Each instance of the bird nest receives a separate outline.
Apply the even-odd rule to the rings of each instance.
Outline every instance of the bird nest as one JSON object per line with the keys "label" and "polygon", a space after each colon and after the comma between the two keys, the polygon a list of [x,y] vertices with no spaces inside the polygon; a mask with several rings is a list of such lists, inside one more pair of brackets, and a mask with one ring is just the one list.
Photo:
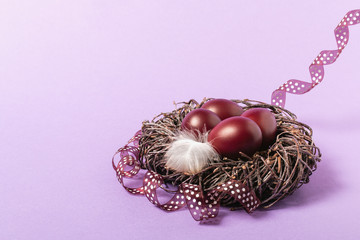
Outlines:
{"label": "bird nest", "polygon": [[[276,140],[269,148],[256,152],[252,157],[242,154],[237,160],[224,157],[219,161],[213,163],[199,172],[192,175],[174,171],[165,167],[164,155],[177,134],[180,130],[182,121],[189,112],[202,106],[208,99],[204,99],[201,103],[191,100],[187,102],[180,103],[174,111],[158,115],[151,121],[144,121],[142,127],[142,136],[140,140],[140,159],[143,159],[142,167],[160,174],[163,178],[165,183],[176,185],[183,183],[197,184],[205,191],[209,191],[230,180],[237,180],[248,186],[260,200],[262,206],[266,208],[271,206],[278,201],[291,194],[303,184],[309,182],[309,177],[316,168],[321,156],[319,148],[315,146],[312,137],[312,129],[307,125],[297,121],[295,114],[283,108],[251,100],[231,100],[242,106],[244,110],[255,108],[267,108],[275,115],[277,126],[277,135]],[[237,207],[238,203],[230,197],[224,196],[221,200],[221,205]]]}

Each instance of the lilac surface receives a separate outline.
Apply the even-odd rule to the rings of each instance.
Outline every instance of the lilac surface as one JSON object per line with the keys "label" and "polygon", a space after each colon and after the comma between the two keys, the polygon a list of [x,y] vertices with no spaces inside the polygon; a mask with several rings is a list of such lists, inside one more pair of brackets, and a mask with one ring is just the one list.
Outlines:
{"label": "lilac surface", "polygon": [[288,95],[286,107],[297,114],[300,120],[312,126],[316,143],[322,149],[323,159],[309,183],[270,210],[257,210],[251,216],[242,211],[229,212],[226,208],[220,211],[218,225],[198,225],[186,210],[168,213],[151,205],[145,197],[138,197],[128,194],[117,181],[111,165],[111,155],[138,130],[143,120],[149,119],[160,112],[173,110],[172,102],[206,97],[247,98],[270,102],[271,92],[287,80],[293,78],[308,81],[308,66],[319,51],[336,47],[332,30],[347,11],[359,8],[358,0],[348,1],[275,1],[269,2],[218,1],[86,1],[0,1],[0,235],[0,239],[145,239],[199,239],[205,237],[231,239],[322,239],[360,239],[358,223],[360,194],[360,184],[358,151],[359,121],[359,76],[360,29],[358,25],[351,27],[349,44],[335,64],[325,67],[325,80],[307,95]]}

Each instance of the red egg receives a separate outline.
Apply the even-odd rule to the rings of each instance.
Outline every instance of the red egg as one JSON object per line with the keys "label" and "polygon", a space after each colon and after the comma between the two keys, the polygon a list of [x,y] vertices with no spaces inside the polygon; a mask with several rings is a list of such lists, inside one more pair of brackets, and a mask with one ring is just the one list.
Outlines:
{"label": "red egg", "polygon": [[181,127],[182,129],[186,129],[192,131],[199,131],[202,133],[204,133],[214,128],[221,120],[216,114],[209,110],[200,108],[198,109],[193,110],[186,115],[182,122]]}
{"label": "red egg", "polygon": [[230,117],[239,116],[243,113],[243,110],[241,106],[234,102],[226,99],[214,99],[209,101],[202,105],[202,108],[207,109],[215,113],[219,116],[221,120],[223,120]]}
{"label": "red egg", "polygon": [[267,147],[273,143],[275,139],[276,136],[277,126],[276,120],[274,115],[272,112],[265,108],[253,108],[246,111],[242,114],[242,116],[250,119],[256,122],[259,127],[260,127],[262,134],[263,138],[262,147]]}
{"label": "red egg", "polygon": [[211,131],[208,137],[208,140],[217,151],[221,155],[233,158],[240,156],[239,152],[242,152],[250,156],[256,152],[261,146],[262,140],[262,136],[261,131],[258,125],[251,119],[240,116],[228,118],[222,121],[213,129]]}

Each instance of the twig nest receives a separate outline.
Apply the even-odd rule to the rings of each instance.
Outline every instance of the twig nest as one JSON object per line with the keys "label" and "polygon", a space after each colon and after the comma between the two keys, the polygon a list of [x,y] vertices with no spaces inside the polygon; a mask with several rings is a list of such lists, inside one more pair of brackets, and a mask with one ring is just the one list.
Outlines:
{"label": "twig nest", "polygon": [[[142,136],[140,140],[140,156],[144,161],[143,168],[154,171],[162,176],[165,182],[177,185],[184,183],[199,184],[204,191],[209,191],[230,180],[239,180],[253,190],[261,201],[263,207],[269,207],[281,199],[291,194],[304,183],[309,182],[309,177],[316,168],[321,156],[320,150],[313,144],[311,128],[305,124],[298,122],[295,115],[286,109],[256,101],[248,100],[230,100],[245,111],[256,112],[258,108],[266,109],[274,115],[276,120],[276,137],[272,145],[264,147],[251,156],[241,153],[236,157],[218,155],[212,151],[206,139],[195,139],[199,136],[187,138],[182,134],[182,123],[187,114],[193,110],[200,108],[211,99],[204,99],[200,104],[194,100],[182,103],[175,111],[160,114],[151,121],[143,121]],[[191,168],[180,171],[174,170],[181,160],[183,155]],[[222,205],[237,205],[234,199],[224,196],[221,200]],[[193,151],[188,149],[195,149],[195,152],[200,152],[200,158],[194,162]],[[198,142],[192,144],[191,139]],[[179,137],[182,142],[179,146]],[[175,144],[179,148],[174,148]]]}

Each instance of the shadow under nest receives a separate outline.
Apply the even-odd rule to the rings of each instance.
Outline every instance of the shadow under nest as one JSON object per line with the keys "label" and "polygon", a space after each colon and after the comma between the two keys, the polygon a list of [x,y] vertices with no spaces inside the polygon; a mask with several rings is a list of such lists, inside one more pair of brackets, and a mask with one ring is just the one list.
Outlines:
{"label": "shadow under nest", "polygon": [[[190,183],[199,185],[205,192],[215,188],[219,185],[230,180],[238,180],[247,185],[254,191],[261,202],[261,206],[265,208],[269,207],[281,199],[291,194],[303,184],[309,182],[309,176],[316,170],[317,164],[321,158],[321,153],[312,141],[312,129],[305,124],[296,121],[296,116],[288,110],[275,106],[252,100],[231,100],[241,105],[244,110],[252,108],[266,108],[274,113],[277,123],[277,137],[275,143],[267,149],[259,151],[250,157],[244,154],[237,159],[231,159],[224,157],[218,162],[213,163],[198,173],[193,175],[174,171],[170,169],[165,168],[164,156],[171,143],[181,129],[181,123],[186,114],[194,109],[199,108],[207,101],[212,99],[204,99],[200,104],[194,100],[180,103],[180,107],[173,111],[168,113],[162,113],[150,121],[143,122],[142,131],[142,136],[140,140],[140,156],[142,168],[151,170],[163,176],[164,182],[174,185],[178,185],[182,183]],[[224,196],[221,200],[221,205],[237,207],[238,203],[230,197]]]}

